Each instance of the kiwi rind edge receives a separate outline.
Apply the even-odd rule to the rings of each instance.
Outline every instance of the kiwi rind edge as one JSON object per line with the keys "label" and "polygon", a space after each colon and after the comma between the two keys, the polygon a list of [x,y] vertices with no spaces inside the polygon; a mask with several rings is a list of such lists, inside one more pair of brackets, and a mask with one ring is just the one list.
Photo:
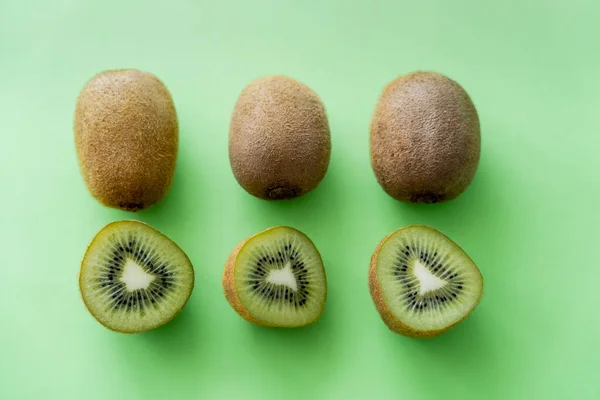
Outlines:
{"label": "kiwi rind edge", "polygon": [[[96,321],[106,328],[114,332],[125,334],[133,334],[146,332],[160,327],[165,325],[177,317],[186,306],[193,292],[195,285],[195,273],[193,265],[185,252],[170,238],[147,223],[141,221],[128,219],[111,222],[98,231],[88,245],[81,261],[78,276],[79,290],[80,296],[86,308]],[[94,315],[86,301],[81,290],[82,284],[81,277],[81,273],[85,259],[90,249],[99,238],[104,231],[115,225],[124,224],[127,223],[142,224],[156,233],[165,238],[181,250],[185,257],[192,266],[192,286],[186,299],[181,308],[174,312],[171,318],[157,325],[152,328],[140,330],[129,330],[127,331],[107,326],[103,323]]]}
{"label": "kiwi rind edge", "polygon": [[384,300],[377,272],[377,262],[379,251],[390,238],[397,233],[403,230],[417,227],[431,230],[445,237],[457,246],[463,251],[468,259],[475,264],[468,254],[456,243],[447,236],[438,230],[429,226],[423,225],[408,225],[392,232],[385,237],[379,244],[372,255],[369,269],[368,278],[369,291],[377,311],[385,324],[391,331],[408,337],[417,338],[430,338],[438,336],[448,331],[469,317],[478,305],[483,295],[484,287],[483,279],[481,279],[482,285],[482,289],[478,298],[474,304],[470,312],[454,323],[444,328],[437,330],[417,330],[405,324],[394,315]]}
{"label": "kiwi rind edge", "polygon": [[[235,311],[243,318],[247,321],[261,326],[279,328],[286,328],[290,329],[299,328],[310,325],[317,322],[323,314],[327,297],[327,278],[324,273],[324,282],[325,291],[324,296],[325,300],[317,318],[302,324],[292,326],[285,326],[271,323],[257,319],[244,307],[238,295],[235,285],[235,269],[237,258],[241,250],[248,242],[256,237],[275,229],[283,228],[290,229],[303,236],[314,246],[314,242],[304,233],[294,228],[287,226],[274,226],[263,230],[241,241],[231,252],[226,262],[222,278],[222,283],[225,296],[228,302]],[[317,251],[318,256],[322,265],[323,263],[320,253]]]}

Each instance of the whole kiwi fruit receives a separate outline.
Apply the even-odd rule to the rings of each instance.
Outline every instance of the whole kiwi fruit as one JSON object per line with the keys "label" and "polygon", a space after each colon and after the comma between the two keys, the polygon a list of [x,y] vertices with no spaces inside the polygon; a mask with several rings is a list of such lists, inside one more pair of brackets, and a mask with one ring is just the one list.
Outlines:
{"label": "whole kiwi fruit", "polygon": [[467,93],[458,83],[439,73],[424,71],[418,71],[396,78],[385,87],[377,103],[370,125],[370,151],[371,163],[378,182],[389,195],[398,200],[411,203],[435,203],[454,199],[466,190],[474,178],[480,160],[480,122],[475,106]]}
{"label": "whole kiwi fruit", "polygon": [[81,173],[88,189],[99,202],[109,207],[130,211],[135,211],[150,207],[160,201],[167,193],[173,179],[178,148],[178,122],[175,107],[170,93],[163,83],[153,74],[133,69],[102,71],[86,83],[77,99],[74,124],[76,150]]}
{"label": "whole kiwi fruit", "polygon": [[329,166],[331,147],[330,130],[324,106],[317,94],[306,85],[286,76],[267,76],[254,81],[244,88],[237,101],[232,116],[229,135],[229,158],[234,175],[239,184],[248,192],[256,197],[268,200],[279,200],[296,198],[316,188],[324,177]]}

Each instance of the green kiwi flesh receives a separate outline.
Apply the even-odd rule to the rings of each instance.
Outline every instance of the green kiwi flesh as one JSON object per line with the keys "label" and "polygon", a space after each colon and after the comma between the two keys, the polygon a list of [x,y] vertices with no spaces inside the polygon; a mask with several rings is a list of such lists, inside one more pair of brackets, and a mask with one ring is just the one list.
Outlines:
{"label": "green kiwi flesh", "polygon": [[327,295],[327,286],[325,270],[319,253],[312,241],[303,233],[293,228],[281,226],[268,229],[245,240],[234,249],[229,258],[224,271],[223,283],[227,299],[233,308],[243,317],[249,321],[260,325],[291,328],[308,325],[317,321],[323,312]]}
{"label": "green kiwi flesh", "polygon": [[413,337],[432,337],[443,333],[468,317],[479,303],[483,293],[483,278],[478,268],[465,252],[455,243],[439,231],[426,226],[413,225],[398,230],[389,235],[382,241],[373,255],[369,275],[369,288],[376,307],[387,326],[394,332]]}
{"label": "green kiwi flesh", "polygon": [[183,309],[191,294],[194,286],[194,272],[192,264],[185,253],[170,239],[145,223],[134,221],[117,221],[106,226],[98,232],[88,247],[81,264],[79,279],[80,292],[87,310],[104,326],[114,331],[126,333],[136,333],[154,329],[167,323]]}

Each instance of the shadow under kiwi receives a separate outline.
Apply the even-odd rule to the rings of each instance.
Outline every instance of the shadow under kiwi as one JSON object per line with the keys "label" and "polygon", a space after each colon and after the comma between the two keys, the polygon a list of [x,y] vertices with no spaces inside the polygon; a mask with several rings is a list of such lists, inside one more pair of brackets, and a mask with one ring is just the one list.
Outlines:
{"label": "shadow under kiwi", "polygon": [[[239,321],[241,332],[248,342],[248,351],[261,361],[261,375],[278,382],[286,391],[318,396],[319,387],[307,387],[311,381],[335,375],[338,370],[337,363],[340,358],[339,336],[343,327],[343,317],[335,313],[341,306],[335,304],[339,296],[339,292],[334,283],[341,267],[335,263],[335,252],[340,225],[331,222],[343,220],[343,208],[339,206],[343,201],[344,191],[342,178],[344,173],[333,157],[324,179],[310,192],[294,199],[270,201],[253,197],[240,188],[239,213],[252,230],[253,234],[270,227],[283,225],[292,227],[305,233],[314,243],[322,257],[327,276],[328,286],[328,293],[324,312],[316,322],[307,326],[296,328],[285,328],[263,327],[243,320]],[[310,365],[315,367],[298,369],[298,365]]]}
{"label": "shadow under kiwi", "polygon": [[[502,387],[502,379],[510,372],[506,370],[505,363],[500,362],[503,358],[499,335],[494,332],[494,326],[486,323],[482,310],[475,310],[471,316],[448,331],[436,337],[430,338],[412,338],[403,336],[390,331],[386,328],[380,330],[381,334],[379,339],[386,350],[385,357],[391,358],[384,363],[391,369],[390,375],[404,376],[411,382],[411,386],[419,388],[419,394],[426,398],[434,398],[445,392],[451,397],[469,394],[474,398],[482,398],[487,393],[494,392],[491,387],[498,387],[497,394]],[[442,380],[446,382],[452,382],[452,387],[444,390],[431,382]],[[475,385],[473,379],[478,379]]]}
{"label": "shadow under kiwi", "polygon": [[419,224],[427,225],[440,231],[462,246],[466,237],[470,240],[468,247],[472,249],[479,247],[488,250],[500,248],[503,234],[515,228],[514,221],[509,217],[513,213],[511,209],[515,205],[507,197],[513,189],[507,179],[501,173],[502,164],[497,162],[489,156],[482,159],[475,177],[470,186],[457,198],[442,203],[432,204],[411,204],[398,201],[386,195],[387,201],[381,203],[381,206],[389,217],[385,222],[387,234],[406,225]]}
{"label": "shadow under kiwi", "polygon": [[240,214],[244,214],[244,219],[261,229],[273,226],[286,225],[294,227],[301,230],[305,229],[310,230],[315,228],[332,230],[336,227],[328,227],[321,222],[325,220],[332,220],[339,217],[341,211],[340,206],[344,192],[342,183],[343,172],[338,168],[339,163],[332,159],[327,172],[318,186],[306,194],[292,199],[280,200],[267,200],[254,197],[241,188],[238,192]]}
{"label": "shadow under kiwi", "polygon": [[[457,198],[446,202],[434,204],[415,204],[403,203],[390,198],[383,206],[390,217],[385,223],[388,233],[406,225],[421,224],[430,226],[442,232],[455,242],[471,257],[482,273],[484,280],[484,292],[481,302],[469,317],[450,330],[434,338],[411,338],[396,334],[383,327],[379,339],[390,352],[384,355],[399,360],[410,360],[411,367],[399,364],[393,374],[408,375],[423,397],[438,397],[442,392],[453,398],[469,393],[475,398],[486,397],[490,392],[501,393],[503,380],[511,378],[512,372],[503,350],[502,332],[510,331],[496,316],[491,314],[493,305],[501,298],[502,285],[493,279],[497,273],[490,269],[501,263],[503,253],[510,244],[510,233],[519,228],[519,222],[512,218],[517,203],[510,201],[515,188],[514,176],[503,175],[505,165],[491,155],[486,154],[481,160],[476,176],[469,188]],[[459,386],[454,386],[445,392],[431,382],[443,376],[444,382],[454,382]],[[395,365],[391,359],[386,365]],[[473,379],[478,379],[477,385],[473,385]]]}
{"label": "shadow under kiwi", "polygon": [[158,393],[169,393],[168,388],[165,388],[163,383],[165,376],[169,376],[169,385],[183,385],[191,379],[191,375],[202,368],[202,342],[200,329],[202,317],[199,313],[197,305],[191,302],[173,319],[163,326],[145,332],[134,334],[115,334],[105,346],[105,350],[111,352],[114,359],[114,364],[118,366],[120,378],[127,383],[127,390],[137,398],[155,398]]}
{"label": "shadow under kiwi", "polygon": [[[190,219],[187,214],[192,210],[197,211],[203,207],[195,207],[192,196],[187,192],[185,181],[190,179],[189,171],[197,169],[189,167],[194,158],[185,150],[185,146],[180,146],[177,164],[172,184],[167,194],[161,201],[149,208],[135,212],[136,213],[121,211],[122,219],[133,219],[147,223],[164,234],[180,246],[193,263],[194,250],[186,250],[191,246],[186,246],[186,235],[180,234],[188,229],[192,229],[194,225],[186,226]],[[201,281],[200,272],[195,267],[195,286],[188,302],[178,315],[164,325],[149,331],[133,335],[132,338],[136,338],[136,345],[141,345],[153,346],[152,354],[184,358],[191,357],[196,351],[196,346],[200,341],[195,338],[201,317],[202,308],[196,304],[197,292]]]}
{"label": "shadow under kiwi", "polygon": [[[307,383],[316,380],[323,376],[331,377],[338,370],[337,363],[340,354],[336,350],[337,334],[335,328],[337,324],[335,316],[327,307],[319,320],[310,325],[297,328],[277,328],[261,326],[244,321],[244,336],[246,336],[252,351],[260,361],[265,375],[277,382],[288,391],[299,393],[307,393]],[[310,365],[314,368],[297,370],[297,365]]]}
{"label": "shadow under kiwi", "polygon": [[202,202],[207,200],[201,196],[196,196],[194,192],[196,188],[200,187],[200,183],[203,179],[200,175],[202,169],[194,164],[195,159],[186,146],[181,146],[179,153],[176,167],[171,185],[168,191],[162,200],[148,208],[134,213],[128,213],[128,215],[154,226],[159,229],[168,227],[172,228],[176,226],[180,228],[182,224],[186,224],[191,220],[190,215],[195,219],[200,217],[196,213],[205,209]]}
{"label": "shadow under kiwi", "polygon": [[[202,317],[199,313],[199,308],[194,302],[190,301],[179,314],[175,316],[172,320],[157,328],[144,332],[133,334],[118,334],[114,339],[116,347],[124,346],[123,350],[127,350],[125,347],[145,348],[144,354],[148,357],[172,358],[172,361],[184,359],[191,357],[200,350],[198,346],[201,342],[198,338],[200,332],[199,328]],[[134,356],[136,362],[139,362],[139,353]]]}

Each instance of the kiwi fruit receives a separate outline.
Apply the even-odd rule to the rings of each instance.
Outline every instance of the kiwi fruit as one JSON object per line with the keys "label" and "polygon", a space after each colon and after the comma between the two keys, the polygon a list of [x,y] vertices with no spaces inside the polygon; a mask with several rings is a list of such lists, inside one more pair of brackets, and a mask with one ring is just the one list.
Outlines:
{"label": "kiwi fruit", "polygon": [[235,311],[246,320],[258,325],[273,327],[291,328],[305,326],[316,322],[323,313],[327,295],[327,284],[325,270],[320,254],[311,240],[303,233],[291,227],[277,226],[262,231],[240,242],[230,255],[225,266],[223,276],[223,285],[226,299]]}
{"label": "kiwi fruit", "polygon": [[370,125],[370,150],[371,164],[378,182],[390,197],[409,203],[436,203],[454,199],[464,192],[474,179],[480,158],[480,123],[476,109],[467,92],[456,82],[445,76],[434,72],[418,71],[397,78],[386,86],[377,103]]}
{"label": "kiwi fruit", "polygon": [[77,99],[74,122],[75,144],[80,170],[88,190],[101,203],[109,207],[130,211],[135,211],[150,207],[160,201],[167,193],[173,179],[178,148],[178,122],[175,108],[170,92],[154,74],[132,69],[120,70],[110,70],[99,73],[86,83]]}
{"label": "kiwi fruit", "polygon": [[377,310],[383,321],[391,331],[410,337],[434,337],[447,331],[468,317],[480,302],[483,292],[483,278],[478,268],[465,252],[444,234],[433,228],[421,225],[412,225],[397,230],[383,239],[372,256],[369,272],[369,290]]}
{"label": "kiwi fruit", "polygon": [[184,251],[166,236],[143,222],[123,220],[108,224],[97,233],[89,245],[82,260],[79,276],[79,287],[84,304],[93,317],[108,329],[124,333],[137,333],[147,331],[168,323],[183,309],[192,293],[195,278],[193,266]]}
{"label": "kiwi fruit", "polygon": [[331,147],[330,130],[324,106],[317,94],[307,86],[291,78],[283,76],[267,76],[254,81],[244,88],[237,101],[231,119],[229,137],[229,157],[234,176],[240,185],[249,193],[259,198],[269,200],[280,200],[296,198],[305,194],[317,187],[324,177],[329,166]]}

